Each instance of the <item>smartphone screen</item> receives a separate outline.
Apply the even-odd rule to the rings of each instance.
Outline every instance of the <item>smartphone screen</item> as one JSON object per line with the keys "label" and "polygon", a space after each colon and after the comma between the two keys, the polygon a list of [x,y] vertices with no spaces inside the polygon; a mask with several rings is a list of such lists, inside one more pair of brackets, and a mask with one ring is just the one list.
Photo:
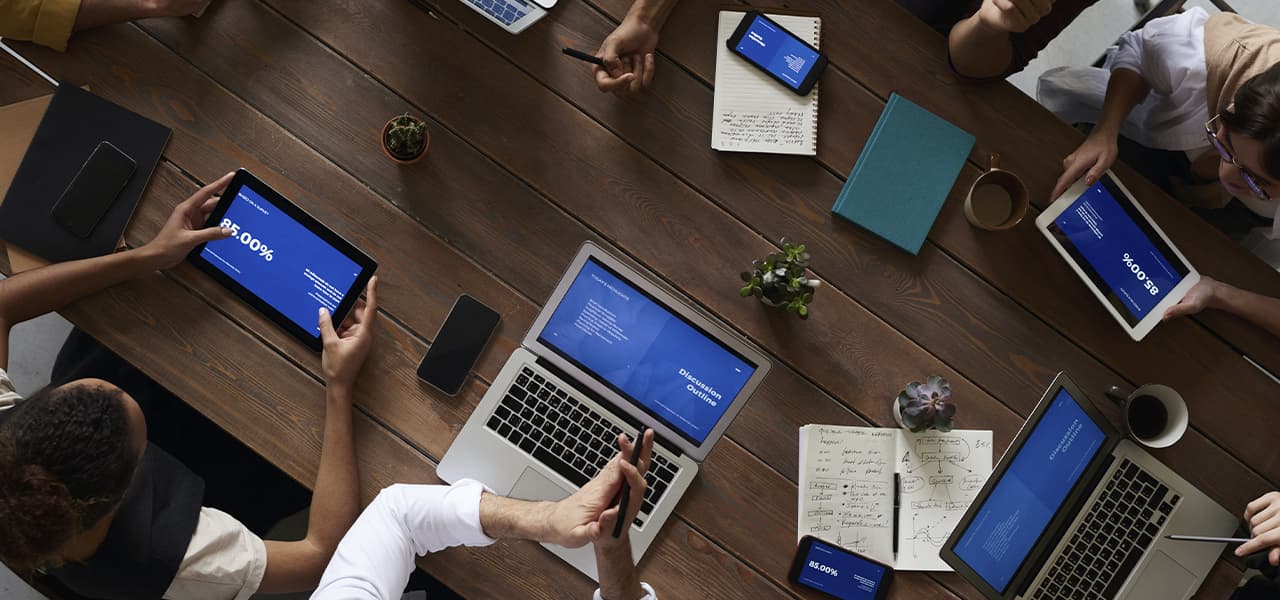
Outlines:
{"label": "smartphone screen", "polygon": [[51,216],[58,225],[79,238],[88,238],[131,178],[136,168],[135,161],[110,143],[102,140],[82,166],[51,211]]}
{"label": "smartphone screen", "polygon": [[788,31],[779,24],[757,12],[749,12],[729,40],[730,49],[767,73],[795,92],[805,96],[811,89],[826,59],[820,52]]}
{"label": "smartphone screen", "polygon": [[836,598],[847,600],[877,600],[885,597],[893,572],[892,568],[852,552],[807,535],[801,541],[790,575],[793,582],[824,592]]}
{"label": "smartphone screen", "polygon": [[417,370],[418,377],[449,395],[455,395],[460,389],[500,320],[498,313],[466,294],[458,298],[423,359]]}

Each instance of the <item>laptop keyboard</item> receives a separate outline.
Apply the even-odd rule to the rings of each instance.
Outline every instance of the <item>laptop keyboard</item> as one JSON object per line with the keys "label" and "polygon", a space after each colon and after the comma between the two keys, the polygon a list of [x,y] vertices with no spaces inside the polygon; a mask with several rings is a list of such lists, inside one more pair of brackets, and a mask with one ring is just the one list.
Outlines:
{"label": "laptop keyboard", "polygon": [[1079,599],[1114,598],[1181,498],[1129,459],[1124,459],[1093,503],[1087,514],[1031,598],[1036,599]]}
{"label": "laptop keyboard", "polygon": [[[580,401],[563,388],[529,367],[524,365],[486,424],[488,428],[578,486],[584,485],[599,472],[618,451],[616,443],[617,435],[625,430],[609,418]],[[634,521],[639,528],[676,477],[680,467],[654,449],[649,470],[645,475],[647,486],[639,516]],[[628,434],[634,438],[634,432],[627,430]]]}
{"label": "laptop keyboard", "polygon": [[472,5],[506,25],[509,25],[532,11],[531,6],[518,0],[466,0]]}

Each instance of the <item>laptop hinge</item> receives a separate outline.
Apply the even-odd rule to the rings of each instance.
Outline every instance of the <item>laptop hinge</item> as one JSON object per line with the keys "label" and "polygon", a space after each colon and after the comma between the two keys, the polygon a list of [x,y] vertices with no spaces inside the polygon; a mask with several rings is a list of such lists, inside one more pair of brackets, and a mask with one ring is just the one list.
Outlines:
{"label": "laptop hinge", "polygon": [[[1094,474],[1087,480],[1077,482],[1075,488],[1068,492],[1068,497],[1077,489],[1089,490],[1069,509],[1073,517],[1060,527],[1064,533],[1084,507],[1089,497],[1096,488],[1109,469],[1110,465],[1115,461],[1114,455],[1104,446],[1100,451],[1107,451],[1100,465],[1094,470]],[[1023,596],[1044,567],[1049,558],[1060,543],[1047,544],[1034,561],[1028,561],[1026,565],[1040,565],[1040,568],[1036,569],[1027,575],[1014,596]],[[1113,444],[1110,449],[1114,450]],[[1065,535],[1061,537],[1065,539]]]}
{"label": "laptop hinge", "polygon": [[[637,431],[643,431],[645,425],[630,415],[617,409],[612,403],[596,392],[578,382],[564,371],[542,357],[536,357],[535,361],[538,366],[552,373],[568,384],[581,394],[589,398],[608,412]],[[655,429],[654,436],[655,445],[663,447],[666,451],[679,456],[685,455],[679,447],[663,437]]]}

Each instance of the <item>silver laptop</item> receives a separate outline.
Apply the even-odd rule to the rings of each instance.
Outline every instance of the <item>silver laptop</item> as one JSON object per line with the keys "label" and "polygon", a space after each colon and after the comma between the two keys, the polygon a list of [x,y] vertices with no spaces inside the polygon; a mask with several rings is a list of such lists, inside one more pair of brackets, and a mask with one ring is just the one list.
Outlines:
{"label": "silver laptop", "polygon": [[547,14],[547,10],[554,6],[556,0],[460,0],[466,5],[478,12],[492,22],[513,34],[519,33],[530,25],[539,20]]}
{"label": "silver laptop", "polygon": [[1166,540],[1165,534],[1228,536],[1236,530],[1239,519],[1113,428],[1069,379],[1060,372],[940,551],[943,559],[988,598],[1116,598],[1166,600],[1190,597],[1200,586],[1226,545]]}
{"label": "silver laptop", "polygon": [[[579,251],[519,347],[513,353],[439,465],[437,474],[448,483],[471,477],[503,495],[532,500],[560,500],[590,480],[617,452],[616,439],[619,431],[634,436],[648,426],[655,430],[655,445],[643,505],[629,532],[635,561],[640,559],[671,513],[708,454],[772,366],[762,351],[595,245],[587,242]],[[594,555],[590,546],[573,550],[546,544],[547,548],[592,578],[597,579]]]}

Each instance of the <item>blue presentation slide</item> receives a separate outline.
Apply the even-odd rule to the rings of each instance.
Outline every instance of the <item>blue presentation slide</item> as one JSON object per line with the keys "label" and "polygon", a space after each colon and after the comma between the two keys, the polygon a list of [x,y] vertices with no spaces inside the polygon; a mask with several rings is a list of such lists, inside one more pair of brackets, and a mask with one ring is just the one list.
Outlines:
{"label": "blue presentation slide", "polygon": [[694,443],[701,444],[753,373],[753,366],[625,282],[593,260],[587,260],[539,336],[540,341],[585,368],[643,406]]}
{"label": "blue presentation slide", "polygon": [[241,187],[220,222],[220,226],[233,228],[233,237],[207,244],[199,255],[305,330],[319,337],[318,308],[325,307],[332,314],[359,274],[360,266],[248,187]]}
{"label": "blue presentation slide", "polygon": [[817,60],[819,55],[803,43],[799,42],[788,32],[761,17],[757,16],[739,42],[737,50],[770,72],[788,82],[792,88],[798,89]]}
{"label": "blue presentation slide", "polygon": [[1027,555],[1107,437],[1066,390],[1061,390],[974,518],[955,547],[955,553],[996,590],[1003,592]]}
{"label": "blue presentation slide", "polygon": [[798,577],[799,582],[845,600],[873,600],[876,596],[878,585],[885,573],[886,568],[878,564],[838,550],[824,543],[815,540],[812,544]]}
{"label": "blue presentation slide", "polygon": [[1057,217],[1055,223],[1105,283],[1104,291],[1112,291],[1123,309],[1128,310],[1134,324],[1141,321],[1183,277],[1168,258],[1162,254],[1100,180]]}

